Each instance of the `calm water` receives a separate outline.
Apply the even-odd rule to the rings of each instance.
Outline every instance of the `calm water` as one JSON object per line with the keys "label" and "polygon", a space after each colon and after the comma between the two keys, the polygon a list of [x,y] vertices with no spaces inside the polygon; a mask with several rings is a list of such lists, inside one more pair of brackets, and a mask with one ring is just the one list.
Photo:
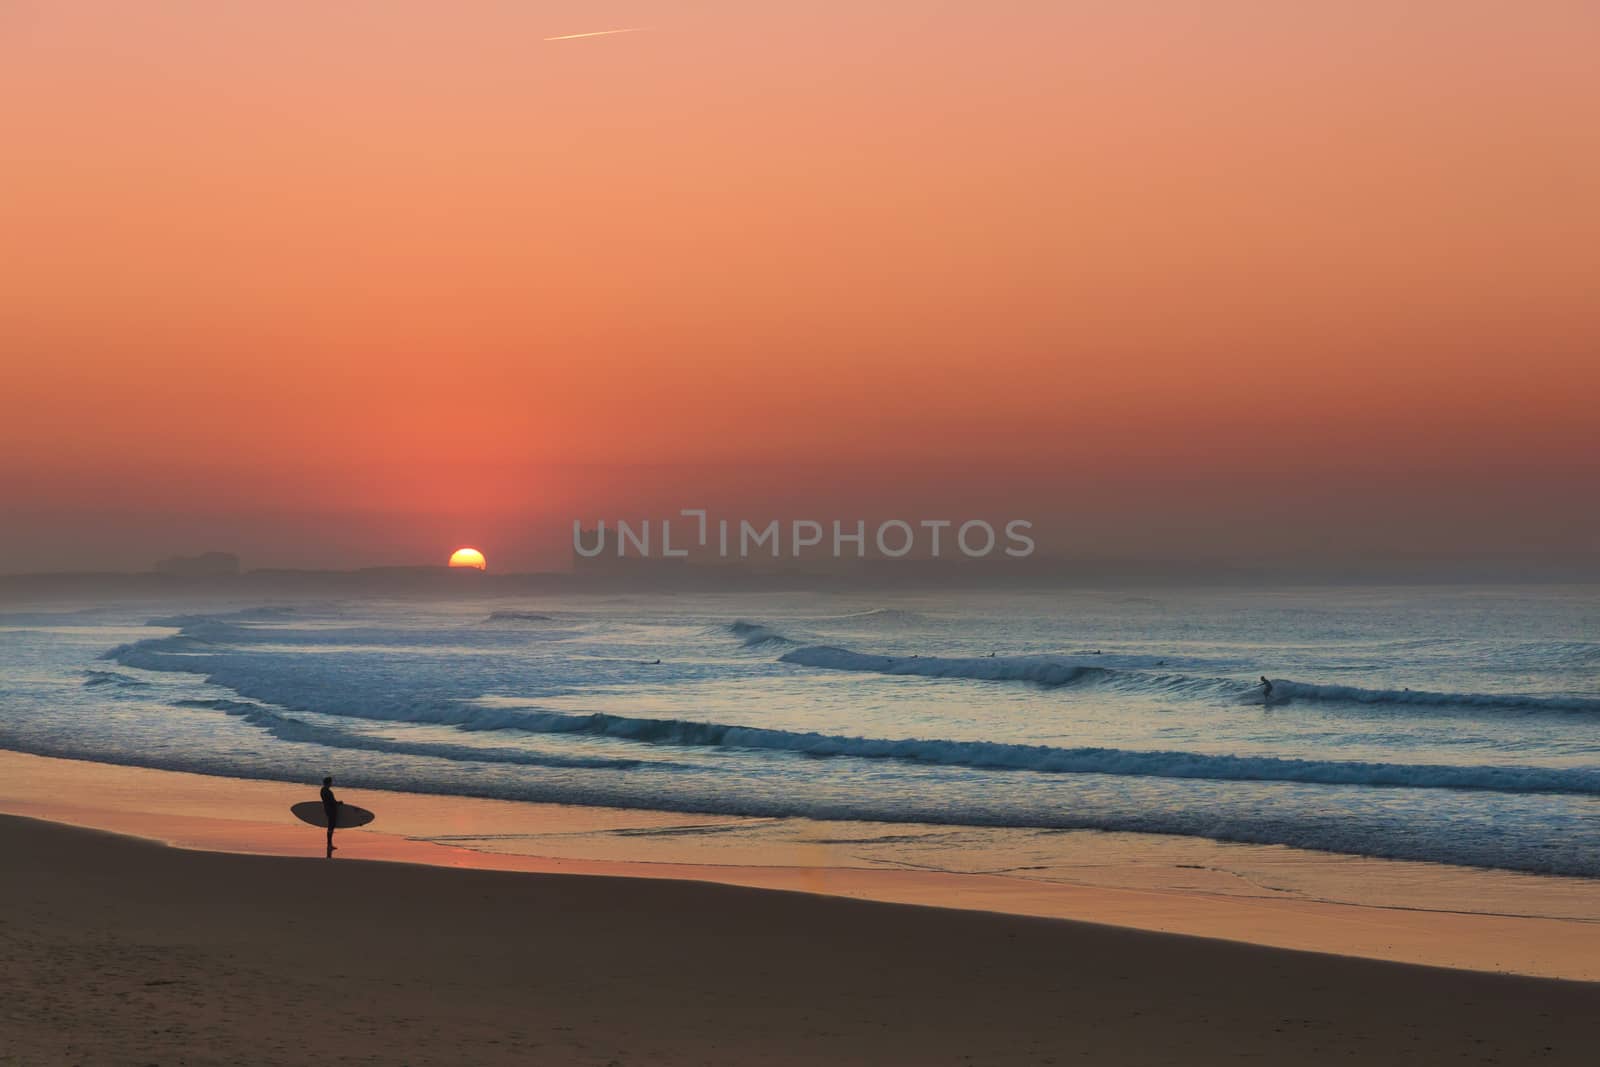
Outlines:
{"label": "calm water", "polygon": [[[595,805],[876,822],[1145,831],[1531,871],[1600,876],[1600,589],[1438,588],[864,597],[745,595],[459,602],[238,605],[199,613],[162,605],[0,614],[0,747],[181,770],[306,782],[332,772],[343,785]],[[1270,702],[1253,682],[1264,673],[1276,683]]]}

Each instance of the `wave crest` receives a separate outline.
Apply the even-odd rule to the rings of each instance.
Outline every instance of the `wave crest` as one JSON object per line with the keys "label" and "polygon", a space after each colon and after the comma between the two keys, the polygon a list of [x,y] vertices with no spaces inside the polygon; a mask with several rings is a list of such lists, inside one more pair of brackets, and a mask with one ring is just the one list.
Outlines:
{"label": "wave crest", "polygon": [[281,740],[315,744],[327,747],[446,759],[461,762],[499,763],[547,767],[627,770],[649,763],[654,766],[672,766],[668,764],[634,759],[616,759],[600,757],[567,757],[531,752],[425,742],[407,742],[352,733],[332,728],[317,726],[248,701],[221,699],[204,700],[196,699],[175,701],[177,707],[217,710],[242,719]]}
{"label": "wave crest", "polygon": [[[1263,703],[1263,695],[1258,683],[1163,672],[1168,660],[1147,656],[1112,655],[1074,658],[1048,655],[971,657],[870,654],[833,646],[809,646],[790,650],[779,657],[781,662],[824,669],[922,677],[1029,683],[1053,688],[1094,681],[1132,689],[1233,699],[1241,703]],[[1272,707],[1300,701],[1364,705],[1399,705],[1437,709],[1492,709],[1531,712],[1600,713],[1600,699],[1578,696],[1436,692],[1424,690],[1368,688],[1273,679]]]}
{"label": "wave crest", "polygon": [[518,624],[551,622],[556,621],[553,616],[530,611],[507,610],[492,612],[481,621],[485,624]]}
{"label": "wave crest", "polygon": [[825,669],[940,678],[957,678],[974,680],[1027,682],[1047,686],[1062,686],[1115,673],[1110,669],[1094,664],[1076,662],[1050,656],[952,658],[948,657],[899,656],[870,654],[833,646],[808,646],[790,651],[779,657],[782,662]]}
{"label": "wave crest", "polygon": [[84,688],[95,688],[105,686],[116,686],[120,688],[149,688],[151,683],[116,671],[94,670],[86,670],[83,684]]}
{"label": "wave crest", "polygon": [[[1600,770],[1488,766],[1452,766],[1309,760],[1090,747],[1064,747],[934,739],[882,739],[808,733],[693,720],[642,718],[603,713],[584,714],[457,707],[429,715],[412,708],[404,722],[434,722],[467,730],[509,730],[607,737],[653,745],[740,748],[787,752],[802,756],[890,760],[978,769],[1190,779],[1599,795]],[[572,763],[556,757],[471,747],[398,742],[314,726],[246,701],[183,701],[183,706],[209,707],[240,715],[284,739],[452,759],[597,767],[672,766],[651,761],[602,760]]]}
{"label": "wave crest", "polygon": [[762,624],[738,619],[726,628],[746,647],[754,648],[763,646],[790,645],[794,644],[794,640]]}

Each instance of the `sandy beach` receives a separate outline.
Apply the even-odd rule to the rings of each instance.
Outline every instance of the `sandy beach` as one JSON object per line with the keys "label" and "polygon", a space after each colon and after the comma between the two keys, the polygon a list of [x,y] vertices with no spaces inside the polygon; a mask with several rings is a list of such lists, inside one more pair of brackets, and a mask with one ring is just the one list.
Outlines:
{"label": "sandy beach", "polygon": [[[1,882],[0,1063],[501,1063],[588,1064],[893,1063],[918,1064],[1443,1062],[1588,1063],[1600,1034],[1600,983],[1488,973],[1507,960],[1558,974],[1586,976],[1594,961],[1595,922],[1250,899],[1205,892],[1024,884],[1018,880],[788,866],[711,866],[491,854],[395,833],[348,832],[339,860],[315,859],[316,831],[270,815],[297,787],[5,754],[0,810],[42,817],[0,816],[9,876]],[[363,795],[400,825],[436,833],[515,817],[649,826],[674,819],[664,813],[593,812],[370,792]],[[1467,961],[1479,970],[1405,965],[1415,958]],[[200,808],[233,812],[235,819],[183,815]]]}
{"label": "sandy beach", "polygon": [[0,823],[10,874],[0,885],[4,955],[0,1059],[14,1063],[478,1063],[613,1064],[827,1063],[900,1064],[1495,1062],[1589,1063],[1600,1032],[1600,985],[1404,966],[1068,922],[865,902],[679,881],[563,876],[193,852],[71,827],[6,816]]}

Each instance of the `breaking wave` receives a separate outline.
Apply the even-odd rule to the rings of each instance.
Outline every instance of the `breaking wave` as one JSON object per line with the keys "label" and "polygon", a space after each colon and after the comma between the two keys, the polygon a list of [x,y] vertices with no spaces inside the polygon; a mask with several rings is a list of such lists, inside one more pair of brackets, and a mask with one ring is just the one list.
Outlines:
{"label": "breaking wave", "polygon": [[91,688],[112,685],[125,688],[148,688],[150,683],[119,672],[100,670],[86,670],[85,674],[84,687]]}
{"label": "breaking wave", "polygon": [[537,612],[508,610],[493,612],[481,621],[486,624],[516,624],[554,622],[554,617]]}
{"label": "breaking wave", "polygon": [[329,747],[487,763],[500,763],[550,767],[625,770],[635,768],[652,761],[595,757],[571,757],[514,750],[425,742],[406,742],[360,734],[311,724],[252,702],[223,699],[203,700],[177,700],[177,707],[218,710],[241,719],[281,740],[315,744]]}
{"label": "breaking wave", "polygon": [[1536,711],[1555,711],[1600,713],[1600,699],[1579,697],[1539,696],[1516,694],[1457,693],[1404,689],[1369,689],[1352,686],[1308,683],[1274,679],[1273,703],[1278,704],[1280,691],[1285,701],[1303,700],[1355,704],[1392,704],[1431,707],[1502,708]]}
{"label": "breaking wave", "polygon": [[[1351,761],[1327,761],[1091,747],[1063,747],[933,739],[881,739],[810,733],[691,720],[490,708],[451,703],[429,709],[419,706],[391,716],[376,711],[365,717],[379,720],[446,725],[470,731],[511,731],[603,737],[654,745],[754,749],[785,752],[807,757],[889,760],[990,770],[1214,780],[1600,795],[1600,770],[1523,767],[1414,765]],[[400,742],[311,725],[247,701],[184,701],[181,706],[213,708],[241,716],[283,739],[447,759],[613,768],[633,767],[647,761],[579,760],[467,746]]]}
{"label": "breaking wave", "polygon": [[762,624],[738,620],[726,627],[744,646],[753,648],[765,646],[790,645],[794,644],[793,640]]}
{"label": "breaking wave", "polygon": [[[1049,687],[1095,682],[1141,689],[1216,695],[1247,703],[1264,702],[1259,684],[1236,679],[1199,677],[1163,672],[1169,660],[1151,656],[1056,656],[1048,655],[968,657],[869,654],[832,646],[807,646],[784,652],[779,661],[814,668],[895,675],[1027,683]],[[1600,713],[1600,698],[1378,689],[1274,679],[1271,705],[1279,706],[1299,701],[1368,705],[1402,705],[1434,709],[1495,709],[1534,712]]]}
{"label": "breaking wave", "polygon": [[809,646],[790,651],[779,657],[782,662],[825,669],[940,678],[955,678],[992,681],[1017,681],[1049,686],[1070,685],[1092,677],[1109,675],[1111,671],[1100,666],[1074,662],[1047,656],[961,658],[877,655],[829,646]]}
{"label": "breaking wave", "polygon": [[1585,794],[1600,794],[1600,770],[1523,767],[1423,765],[1310,760],[1091,747],[1071,748],[976,741],[868,738],[808,733],[689,720],[640,718],[600,713],[584,715],[538,711],[507,713],[492,728],[602,736],[655,744],[748,748],[786,751],[806,756],[896,760],[984,769],[1240,781],[1275,781],[1319,784]]}

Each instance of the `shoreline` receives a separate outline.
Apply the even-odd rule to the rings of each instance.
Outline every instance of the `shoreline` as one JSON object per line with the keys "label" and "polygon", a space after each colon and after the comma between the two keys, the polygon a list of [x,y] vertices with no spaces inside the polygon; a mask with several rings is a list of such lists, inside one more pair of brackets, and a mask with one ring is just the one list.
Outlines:
{"label": "shoreline", "polygon": [[[846,850],[758,845],[732,849],[718,840],[754,824],[772,838],[765,821],[356,790],[349,798],[381,813],[372,829],[341,831],[341,861],[359,859],[442,868],[698,883],[1080,923],[1372,960],[1600,983],[1600,903],[1592,882],[1386,861],[1359,861],[1338,857],[1193,840],[1128,842],[1083,831],[1084,873],[1072,880],[851,865]],[[287,858],[321,854],[321,833],[288,817],[287,805],[311,795],[306,786],[137,768],[0,751],[0,813],[160,842],[180,850]],[[1395,893],[1447,905],[1469,892],[1488,904],[1477,909],[1344,902],[1245,884],[1236,872],[1178,860],[1214,854],[1274,863],[1280,881],[1306,864],[1323,864],[1342,879],[1370,883],[1387,877]],[[689,830],[720,842],[715,849],[681,844]],[[491,829],[532,851],[498,851]],[[1307,885],[1331,876],[1317,868]]]}
{"label": "shoreline", "polygon": [[190,851],[74,827],[3,815],[0,846],[19,859],[15,876],[0,881],[0,930],[8,966],[0,969],[0,1062],[160,1062],[261,1064],[307,1062],[655,1065],[726,1063],[963,1065],[1213,1063],[1235,1062],[1412,1064],[1469,1058],[1489,1062],[1589,1063],[1600,1034],[1600,985],[1412,966],[1068,921],[920,907],[666,879],[587,877]]}

